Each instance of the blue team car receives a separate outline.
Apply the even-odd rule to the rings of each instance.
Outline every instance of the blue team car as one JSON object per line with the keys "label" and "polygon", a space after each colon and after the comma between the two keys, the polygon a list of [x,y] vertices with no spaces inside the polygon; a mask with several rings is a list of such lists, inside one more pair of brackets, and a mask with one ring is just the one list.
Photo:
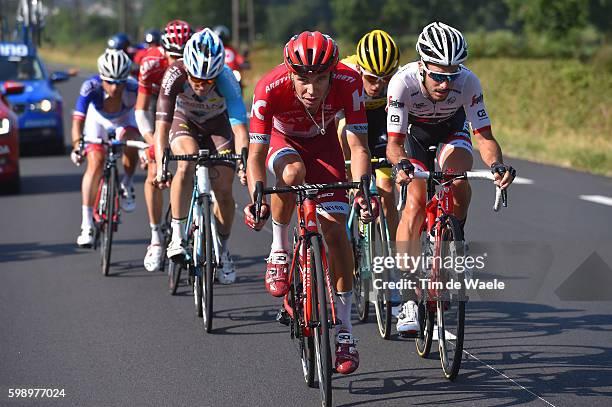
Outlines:
{"label": "blue team car", "polygon": [[20,82],[25,86],[25,91],[21,94],[6,96],[18,118],[19,136],[21,151],[48,154],[61,154],[65,153],[62,112],[62,97],[54,87],[54,83],[67,80],[71,76],[66,72],[58,71],[49,75],[44,65],[37,55],[35,48],[22,43],[0,42],[0,85],[9,80]]}

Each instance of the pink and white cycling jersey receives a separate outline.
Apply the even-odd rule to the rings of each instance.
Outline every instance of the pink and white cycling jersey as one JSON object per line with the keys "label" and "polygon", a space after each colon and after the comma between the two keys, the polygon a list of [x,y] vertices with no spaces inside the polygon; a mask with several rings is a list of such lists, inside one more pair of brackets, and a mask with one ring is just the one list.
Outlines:
{"label": "pink and white cycling jersey", "polygon": [[387,93],[387,129],[389,134],[400,134],[405,135],[409,124],[414,123],[432,124],[442,122],[450,118],[461,108],[465,109],[466,117],[475,133],[488,129],[491,125],[488,113],[485,106],[481,84],[476,75],[462,64],[459,77],[450,83],[451,89],[446,99],[440,102],[435,102],[429,99],[426,91],[422,85],[417,61],[406,65],[395,74],[390,82]]}

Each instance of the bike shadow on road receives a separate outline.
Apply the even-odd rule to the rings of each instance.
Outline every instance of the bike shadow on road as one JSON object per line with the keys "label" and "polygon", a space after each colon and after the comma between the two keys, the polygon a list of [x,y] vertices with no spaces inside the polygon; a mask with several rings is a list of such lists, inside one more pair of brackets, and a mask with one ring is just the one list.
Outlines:
{"label": "bike shadow on road", "polygon": [[[377,402],[388,402],[405,398],[427,405],[429,396],[433,404],[462,403],[472,405],[480,401],[484,403],[495,399],[495,405],[506,406],[535,402],[540,402],[538,396],[546,399],[571,396],[590,399],[580,401],[588,404],[597,403],[612,396],[612,347],[584,344],[595,335],[605,335],[609,337],[612,330],[612,318],[606,314],[588,314],[588,310],[573,308],[561,308],[543,304],[495,302],[473,302],[469,308],[465,349],[469,356],[463,363],[458,377],[453,383],[443,379],[439,367],[431,368],[426,366],[412,370],[404,369],[381,371],[364,371],[335,381],[336,386],[348,379],[347,386],[337,386],[338,390],[346,390],[353,395],[374,397],[363,401],[338,405],[347,406],[365,405]],[[428,361],[417,362],[424,366],[432,361],[437,362],[438,355],[435,343]],[[410,340],[408,356],[420,360],[412,350],[414,346]],[[500,373],[502,373],[530,390],[521,389]],[[606,341],[598,337],[599,343]]]}

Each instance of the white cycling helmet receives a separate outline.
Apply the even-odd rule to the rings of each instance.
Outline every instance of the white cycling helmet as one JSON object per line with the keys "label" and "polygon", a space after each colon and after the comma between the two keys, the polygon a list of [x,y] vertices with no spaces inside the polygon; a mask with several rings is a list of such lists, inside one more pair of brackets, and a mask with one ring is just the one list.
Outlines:
{"label": "white cycling helmet", "polygon": [[225,53],[223,44],[218,35],[208,28],[204,29],[194,34],[189,40],[185,46],[183,53],[183,58],[184,64],[189,74],[194,77],[201,79],[211,79],[217,77],[223,70],[225,59]]}
{"label": "white cycling helmet", "polygon": [[460,31],[441,22],[435,22],[425,26],[418,38],[416,49],[420,57],[423,61],[446,66],[454,66],[463,63],[467,58],[468,54],[467,47],[467,43]]}
{"label": "white cycling helmet", "polygon": [[129,57],[123,50],[107,49],[98,59],[98,67],[100,78],[103,80],[114,81],[127,79],[129,75],[132,63]]}

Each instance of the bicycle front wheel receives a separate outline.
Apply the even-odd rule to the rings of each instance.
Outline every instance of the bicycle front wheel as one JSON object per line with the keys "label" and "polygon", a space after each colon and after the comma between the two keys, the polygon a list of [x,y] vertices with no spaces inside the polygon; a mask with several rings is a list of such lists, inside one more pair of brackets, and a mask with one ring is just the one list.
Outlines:
{"label": "bicycle front wheel", "polygon": [[[460,368],[463,354],[466,297],[463,270],[457,270],[453,268],[440,268],[442,282],[454,281],[453,289],[444,291],[443,296],[436,301],[438,343],[441,363],[445,378],[452,380],[456,378]],[[441,258],[445,259],[450,258],[454,260],[464,257],[464,245],[463,236],[457,219],[452,216],[448,218],[446,226],[442,230],[442,238],[439,242],[441,246]],[[462,262],[452,261],[452,265],[464,264]]]}
{"label": "bicycle front wheel", "polygon": [[213,312],[213,283],[214,275],[213,248],[212,225],[211,227],[212,217],[212,213],[211,202],[208,196],[204,196],[201,201],[203,223],[199,223],[204,238],[199,239],[202,244],[200,253],[204,253],[204,264],[201,266],[203,271],[203,286],[202,297],[203,319],[205,330],[208,334],[212,330]]}
{"label": "bicycle front wheel", "polygon": [[[168,259],[166,254],[168,246],[171,240],[172,229],[171,228],[171,222],[172,218],[171,213],[171,206],[169,205],[166,211],[163,222],[161,226],[162,233],[163,239],[163,251],[162,258],[160,266],[160,271],[164,272]],[[172,294],[173,296],[176,292],[176,289]]]}
{"label": "bicycle front wheel", "polygon": [[[354,301],[358,316],[359,322],[367,322],[369,314],[369,305],[368,298],[369,282],[361,272],[363,263],[367,257],[364,252],[365,248],[365,237],[359,232],[359,218],[357,212],[353,211],[351,226],[349,231],[354,260],[353,289]],[[365,227],[368,228],[367,224]]]}
{"label": "bicycle front wheel", "polygon": [[108,172],[108,177],[105,181],[106,189],[104,198],[105,202],[103,226],[102,233],[101,256],[101,271],[104,276],[108,276],[109,272],[111,255],[112,243],[114,228],[114,216],[116,209],[115,207],[117,195],[116,188],[116,168],[111,166]]}
{"label": "bicycle front wheel", "polygon": [[314,334],[315,355],[322,406],[332,406],[332,370],[331,353],[329,333],[329,316],[327,302],[327,291],[325,282],[326,280],[322,261],[320,240],[318,236],[312,236],[310,242],[310,263],[312,268],[307,272],[310,272],[312,277],[311,296],[311,310],[312,318],[311,322],[314,327]]}
{"label": "bicycle front wheel", "polygon": [[[377,322],[379,333],[382,338],[388,340],[390,336],[392,317],[392,307],[390,299],[390,291],[386,285],[382,289],[375,290],[376,296],[375,307]],[[371,239],[370,244],[371,254],[370,258],[374,259],[374,257],[379,256],[386,258],[390,253],[391,248],[387,236],[387,226],[382,210],[373,229],[375,231],[371,235]],[[382,275],[382,282],[390,282],[390,270],[384,268]]]}

